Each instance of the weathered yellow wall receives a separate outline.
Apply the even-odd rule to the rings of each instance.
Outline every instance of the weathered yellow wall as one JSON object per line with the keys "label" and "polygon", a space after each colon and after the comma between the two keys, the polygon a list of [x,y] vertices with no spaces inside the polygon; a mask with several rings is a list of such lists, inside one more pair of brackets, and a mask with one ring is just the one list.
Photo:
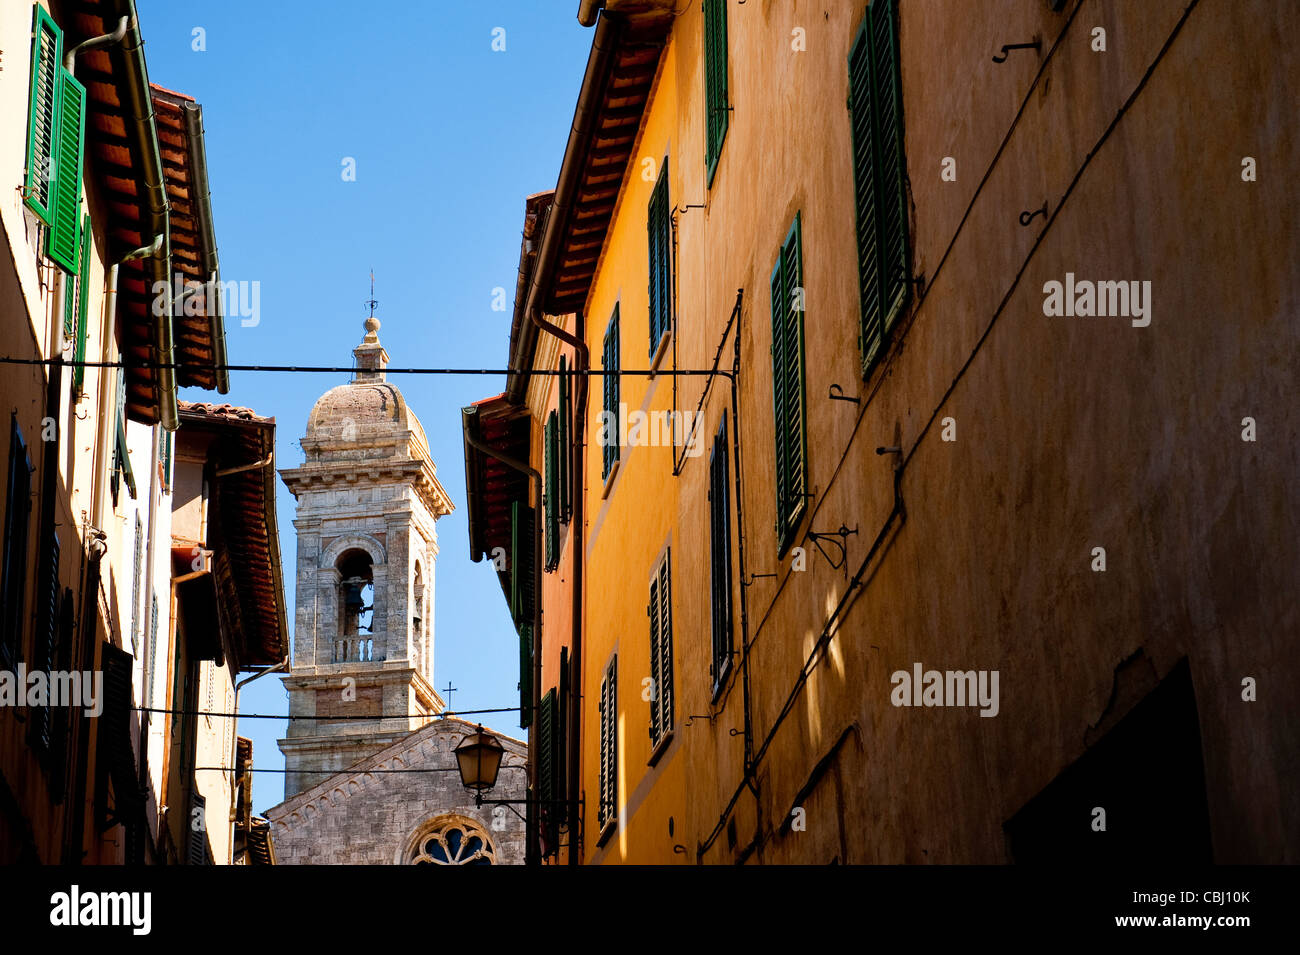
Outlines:
{"label": "weathered yellow wall", "polygon": [[[705,189],[701,10],[688,4],[676,21],[589,301],[586,335],[597,361],[607,318],[620,302],[624,367],[645,367],[647,183],[639,162],[670,155],[670,203],[709,203],[678,217],[677,366],[709,367],[739,287],[745,290],[739,396],[746,574],[777,574],[747,587],[755,747],[767,737],[816,641],[891,512],[894,457],[874,454],[878,445],[902,447],[905,510],[843,605],[826,648],[758,766],[755,794],[743,791],[703,862],[1000,862],[1009,859],[1002,825],[1141,696],[1111,698],[1120,664],[1140,649],[1162,677],[1187,655],[1196,691],[1216,861],[1296,861],[1300,836],[1288,703],[1298,689],[1294,579],[1299,537],[1295,510],[1300,233],[1293,117],[1300,77],[1290,37],[1300,25],[1296,8],[1262,1],[1199,0],[1178,30],[1187,1],[1085,0],[1056,15],[1043,3],[903,1],[900,32],[913,274],[925,277],[872,376],[861,380],[846,59],[866,3],[728,3],[731,120],[712,190]],[[627,448],[608,499],[601,501],[598,379],[594,379],[587,434],[588,559],[583,747],[588,861],[693,862],[741,781],[742,688],[710,707],[706,451],[730,397],[721,381],[706,403],[705,452],[674,478],[668,448]],[[833,570],[806,539],[807,570],[775,555],[769,273],[795,213],[801,213],[806,296],[808,464],[813,500],[799,533],[849,527],[847,571]],[[655,559],[672,544],[676,738],[657,766],[649,769],[646,592]],[[889,674],[919,661],[928,668],[999,670],[1001,713],[892,707]],[[1043,284],[1069,273],[1088,279],[1152,281],[1152,325],[1135,329],[1126,318],[1045,317]],[[619,832],[597,849],[598,683],[613,651],[619,652]],[[629,408],[670,408],[672,380],[623,379]],[[990,62],[1000,46],[1039,35],[1044,48]],[[805,831],[779,831],[804,786]],[[693,410],[704,382],[681,379],[677,407]],[[1240,701],[1243,676],[1269,687],[1255,704]],[[1242,156],[1258,160],[1258,182],[1241,181]],[[1017,216],[1046,202],[1049,215],[1022,227]],[[1107,572],[1089,570],[1093,546],[1107,548]],[[1240,440],[1244,416],[1260,422],[1257,443]],[[957,182],[940,181],[942,157],[956,158]],[[1107,29],[1107,52],[1089,48],[1095,26]],[[942,418],[955,418],[957,441],[940,440]],[[827,400],[833,382],[861,404]],[[806,52],[790,49],[793,29],[805,30]],[[815,764],[830,754],[827,773],[809,782]]]}

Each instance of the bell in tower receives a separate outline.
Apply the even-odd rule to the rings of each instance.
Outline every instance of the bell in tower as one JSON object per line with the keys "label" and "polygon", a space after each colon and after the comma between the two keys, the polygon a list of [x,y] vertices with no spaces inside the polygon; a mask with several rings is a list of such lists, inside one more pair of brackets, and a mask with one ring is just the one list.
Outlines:
{"label": "bell in tower", "polygon": [[289,693],[291,717],[287,737],[279,742],[286,759],[286,798],[424,725],[445,708],[433,685],[433,584],[438,547],[435,523],[453,507],[438,479],[422,426],[396,386],[385,379],[389,357],[378,337],[380,321],[372,315],[364,323],[365,335],[354,351],[354,379],[329,390],[313,406],[301,444],[305,459],[300,467],[282,470],[280,475],[296,499],[297,565],[295,632],[291,668],[284,682]]}

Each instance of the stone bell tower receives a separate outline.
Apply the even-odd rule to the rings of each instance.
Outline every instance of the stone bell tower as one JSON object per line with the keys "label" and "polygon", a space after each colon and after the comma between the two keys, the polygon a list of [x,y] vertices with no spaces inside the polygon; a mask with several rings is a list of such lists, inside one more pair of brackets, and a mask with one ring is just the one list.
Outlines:
{"label": "stone bell tower", "polygon": [[438,551],[434,522],[454,509],[438,479],[423,429],[398,389],[384,379],[389,356],[378,339],[379,322],[373,315],[365,321],[365,338],[354,350],[354,379],[325,393],[312,409],[301,445],[305,455],[303,466],[279,472],[296,499],[297,573],[295,632],[291,669],[283,681],[289,694],[290,718],[287,738],[278,741],[286,760],[285,799],[422,727],[444,707],[432,684],[434,565]]}

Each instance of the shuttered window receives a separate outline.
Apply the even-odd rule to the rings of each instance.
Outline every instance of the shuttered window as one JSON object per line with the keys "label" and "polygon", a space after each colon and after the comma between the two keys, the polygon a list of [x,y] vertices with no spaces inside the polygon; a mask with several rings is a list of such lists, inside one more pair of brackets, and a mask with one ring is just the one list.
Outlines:
{"label": "shuttered window", "polygon": [[186,863],[190,865],[209,865],[208,843],[206,823],[206,797],[194,791],[191,796],[190,814],[187,823],[189,828]]}
{"label": "shuttered window", "polygon": [[31,503],[31,465],[27,447],[16,417],[11,417],[4,518],[3,567],[0,576],[0,643],[0,655],[11,665],[17,661],[21,653],[24,616],[23,611],[26,578],[27,545]]}
{"label": "shuttered window", "polygon": [[79,396],[83,393],[85,372],[84,364],[86,355],[90,314],[89,309],[91,246],[91,220],[89,214],[83,218],[81,237],[80,269],[77,280],[77,301],[75,337],[74,364],[72,379],[74,393]]}
{"label": "shuttered window", "polygon": [[568,524],[572,510],[572,495],[570,425],[572,418],[571,396],[572,386],[567,373],[568,367],[566,357],[562,355],[560,359],[560,373],[558,412],[559,433],[558,442],[560,451],[559,470],[560,504],[560,522]]}
{"label": "shuttered window", "polygon": [[801,254],[801,216],[796,215],[771,274],[773,392],[774,398],[776,482],[776,532],[778,543],[778,556],[782,556],[791,544],[805,508],[807,480],[806,467],[806,427],[804,361],[804,296]]}
{"label": "shuttered window", "polygon": [[729,111],[727,80],[728,58],[726,0],[704,0],[706,116],[706,152],[707,186],[711,187],[729,122]]}
{"label": "shuttered window", "polygon": [[545,563],[545,571],[550,572],[557,568],[559,560],[559,535],[561,504],[560,481],[560,458],[558,413],[553,409],[549,414],[543,430],[544,460]]}
{"label": "shuttered window", "polygon": [[731,660],[732,638],[732,614],[730,508],[727,442],[727,421],[725,414],[716,436],[710,459],[708,500],[710,515],[711,601],[712,647],[710,674],[714,691],[718,689],[726,675]]}
{"label": "shuttered window", "polygon": [[146,707],[152,707],[154,698],[154,677],[155,661],[158,645],[157,640],[159,621],[158,616],[159,610],[157,597],[155,593],[151,596],[150,619],[148,638],[144,660],[145,702]]}
{"label": "shuttered window", "polygon": [[902,120],[902,103],[894,0],[874,0],[867,12],[849,55],[849,106],[851,113],[861,316],[860,342],[864,377],[882,353],[883,342],[905,306],[910,289]]}
{"label": "shuttered window", "polygon": [[543,856],[548,856],[558,850],[557,828],[563,812],[555,805],[557,778],[557,753],[560,731],[556,690],[552,687],[540,701],[536,739],[534,744],[537,761],[539,810],[538,814],[540,845]]}
{"label": "shuttered window", "polygon": [[556,690],[552,687],[542,699],[539,712],[537,754],[538,762],[539,796],[544,808],[554,808],[546,805],[556,799],[557,746],[559,731],[559,715]]}
{"label": "shuttered window", "polygon": [[27,163],[24,186],[26,204],[48,225],[52,222],[53,179],[58,139],[58,83],[62,57],[62,31],[39,3],[34,8],[29,106]]}
{"label": "shuttered window", "polygon": [[534,508],[516,499],[511,506],[511,551],[510,555],[511,611],[520,638],[520,726],[527,728],[532,722],[533,629],[535,589],[534,569],[535,563]]}
{"label": "shuttered window", "polygon": [[81,188],[85,127],[86,89],[69,73],[61,67],[58,72],[57,90],[58,108],[56,153],[53,162],[53,181],[51,185],[50,229],[47,235],[46,252],[69,276],[79,272],[79,256],[81,248]]}
{"label": "shuttered window", "polygon": [[[134,696],[132,687],[133,657],[109,642],[101,643],[101,667],[103,674],[103,711],[98,720],[98,739],[96,761],[100,778],[98,789],[105,793],[108,781],[112,783],[113,817],[130,829],[138,811],[143,812],[143,797],[137,781],[137,766],[132,743],[132,711]],[[103,799],[97,799],[97,811],[106,812],[109,807]]]}
{"label": "shuttered window", "polygon": [[652,746],[657,746],[673,729],[673,659],[670,552],[666,552],[656,569],[649,588],[649,602],[647,610],[650,622],[650,657],[651,669],[650,732]]}
{"label": "shuttered window", "polygon": [[616,305],[605,332],[602,357],[602,367],[607,373],[603,375],[603,412],[606,420],[613,422],[609,427],[601,429],[603,461],[602,480],[608,476],[614,464],[619,458],[618,418],[620,399],[620,376],[608,373],[619,370],[620,359],[619,340],[619,307]]}
{"label": "shuttered window", "polygon": [[598,704],[600,729],[599,738],[600,747],[598,828],[602,830],[617,817],[618,791],[617,786],[617,660],[616,654],[608,664],[602,679]]}
{"label": "shuttered window", "polygon": [[517,628],[534,620],[533,608],[535,584],[535,541],[534,508],[516,499],[511,506],[511,582],[512,586],[511,601],[512,615]]}
{"label": "shuttered window", "polygon": [[671,328],[671,213],[668,192],[668,162],[665,158],[649,203],[647,214],[649,260],[649,353],[653,358],[664,334]]}
{"label": "shuttered window", "polygon": [[532,694],[531,690],[533,666],[532,661],[532,625],[527,623],[518,628],[520,654],[519,655],[520,677],[518,683],[520,695],[520,726],[527,729],[532,723]]}
{"label": "shuttered window", "polygon": [[117,368],[116,433],[111,485],[114,502],[116,505],[119,481],[125,479],[132,499],[136,497],[136,485],[130,462],[126,431],[126,373],[124,368]]}
{"label": "shuttered window", "polygon": [[[43,544],[40,559],[43,564],[37,596],[37,627],[32,670],[48,673],[55,669],[58,649],[59,627],[59,588],[60,542],[56,532],[51,528]],[[50,705],[48,698],[46,705],[35,708],[32,717],[32,735],[35,743],[47,756],[51,748],[53,730]]]}
{"label": "shuttered window", "polygon": [[139,615],[140,603],[140,594],[142,581],[144,544],[143,535],[143,525],[137,512],[134,524],[134,552],[132,578],[131,628],[130,635],[133,655],[138,655],[140,629]]}
{"label": "shuttered window", "polygon": [[171,492],[174,445],[174,432],[163,431],[161,445],[163,489],[164,493]]}
{"label": "shuttered window", "polygon": [[77,278],[69,275],[64,282],[63,313],[63,345],[73,341],[76,333],[77,323],[77,303],[76,284]]}
{"label": "shuttered window", "polygon": [[570,707],[572,699],[571,695],[569,649],[561,646],[557,702],[558,736],[555,752],[555,799],[560,800],[568,800],[567,770],[568,766],[568,743],[570,736]]}

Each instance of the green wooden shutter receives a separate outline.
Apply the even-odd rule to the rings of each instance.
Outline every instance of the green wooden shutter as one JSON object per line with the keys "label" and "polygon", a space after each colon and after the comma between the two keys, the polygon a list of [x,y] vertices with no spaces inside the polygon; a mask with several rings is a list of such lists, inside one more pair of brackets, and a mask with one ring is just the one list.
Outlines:
{"label": "green wooden shutter", "polygon": [[617,815],[617,740],[616,729],[617,707],[617,655],[615,655],[607,667],[602,681],[599,701],[600,731],[600,751],[598,825],[602,828]]}
{"label": "green wooden shutter", "polygon": [[569,674],[569,656],[567,647],[561,647],[557,702],[557,735],[555,751],[555,799],[564,800],[568,798],[567,779],[567,745],[569,737],[569,708],[571,704],[571,692]]}
{"label": "green wooden shutter", "polygon": [[511,577],[512,587],[511,606],[516,628],[533,621],[535,542],[534,538],[535,524],[534,508],[520,501],[512,501],[511,540]]}
{"label": "green wooden shutter", "polygon": [[900,74],[895,29],[894,0],[874,0],[871,8],[872,58],[872,89],[874,105],[877,180],[879,187],[880,259],[884,331],[887,335],[904,306],[910,288],[907,234],[907,224]]}
{"label": "green wooden shutter", "polygon": [[706,105],[706,151],[707,187],[711,187],[729,122],[727,79],[728,56],[726,0],[704,0]]}
{"label": "green wooden shutter", "polygon": [[542,699],[539,711],[537,746],[539,797],[545,811],[554,808],[546,805],[555,799],[555,748],[557,725],[556,691],[552,687]]}
{"label": "green wooden shutter", "polygon": [[653,356],[663,335],[671,326],[671,219],[668,201],[668,162],[665,158],[659,177],[653,190],[647,213],[649,261],[649,354]]}
{"label": "green wooden shutter", "polygon": [[620,389],[619,375],[607,373],[618,371],[620,359],[619,332],[619,306],[616,305],[606,330],[603,347],[602,367],[607,372],[603,377],[603,411],[614,417],[615,425],[614,430],[602,449],[603,459],[602,479],[608,476],[614,464],[619,458],[620,451],[617,434],[617,418],[619,411]]}
{"label": "green wooden shutter", "polygon": [[710,674],[715,689],[720,683],[730,657],[732,642],[730,522],[727,438],[727,421],[725,413],[715,440],[710,460],[710,485],[708,494],[710,514],[711,597],[712,651]]}
{"label": "green wooden shutter", "polygon": [[861,320],[861,349],[864,377],[882,353],[884,339],[905,307],[910,291],[910,265],[907,226],[901,90],[894,0],[874,0],[862,23],[850,53],[849,70],[858,248]]}
{"label": "green wooden shutter", "polygon": [[533,668],[532,661],[532,624],[526,623],[519,628],[520,664],[520,677],[518,682],[520,694],[520,726],[527,729],[532,723],[532,698],[531,685]]}
{"label": "green wooden shutter", "polygon": [[571,397],[571,384],[566,373],[568,369],[566,357],[562,355],[560,359],[559,408],[558,416],[559,476],[559,486],[560,498],[559,507],[560,521],[567,524],[570,520],[572,504],[571,495],[571,462],[570,423],[572,418]]}
{"label": "green wooden shutter", "polygon": [[114,495],[116,495],[116,483],[120,475],[126,482],[132,498],[135,498],[137,491],[129,456],[126,432],[126,370],[118,367],[116,414],[116,438],[113,481],[114,485]]}
{"label": "green wooden shutter", "polygon": [[797,214],[771,273],[772,339],[776,477],[776,527],[779,554],[783,554],[790,544],[803,512],[806,493],[806,419],[805,404],[803,312],[801,245],[801,217]]}
{"label": "green wooden shutter", "polygon": [[34,8],[28,128],[27,163],[24,186],[26,204],[48,225],[52,223],[52,183],[57,156],[59,98],[58,79],[61,70],[62,48],[62,31],[39,2]]}
{"label": "green wooden shutter", "polygon": [[79,255],[81,247],[81,223],[80,198],[83,158],[86,90],[70,73],[60,68],[58,72],[57,93],[59,102],[56,150],[53,171],[50,230],[47,234],[46,254],[68,274],[75,275],[79,270]]}
{"label": "green wooden shutter", "polygon": [[544,429],[544,470],[545,488],[544,492],[545,530],[545,571],[550,572],[557,568],[559,560],[560,497],[559,482],[559,465],[560,451],[558,443],[559,429],[557,412],[553,410],[549,413]]}
{"label": "green wooden shutter", "polygon": [[63,305],[64,309],[63,320],[64,344],[72,341],[76,332],[77,320],[77,297],[75,284],[76,280],[73,276],[69,276],[65,279]]}
{"label": "green wooden shutter", "polygon": [[876,171],[874,137],[874,115],[871,92],[870,13],[864,18],[849,55],[850,106],[852,133],[861,320],[860,345],[864,376],[879,354],[883,330],[880,302]]}
{"label": "green wooden shutter", "polygon": [[77,282],[77,305],[76,338],[73,374],[73,389],[78,396],[83,392],[85,372],[84,365],[88,339],[91,244],[92,233],[90,216],[86,215],[83,220],[82,229],[81,266]]}

